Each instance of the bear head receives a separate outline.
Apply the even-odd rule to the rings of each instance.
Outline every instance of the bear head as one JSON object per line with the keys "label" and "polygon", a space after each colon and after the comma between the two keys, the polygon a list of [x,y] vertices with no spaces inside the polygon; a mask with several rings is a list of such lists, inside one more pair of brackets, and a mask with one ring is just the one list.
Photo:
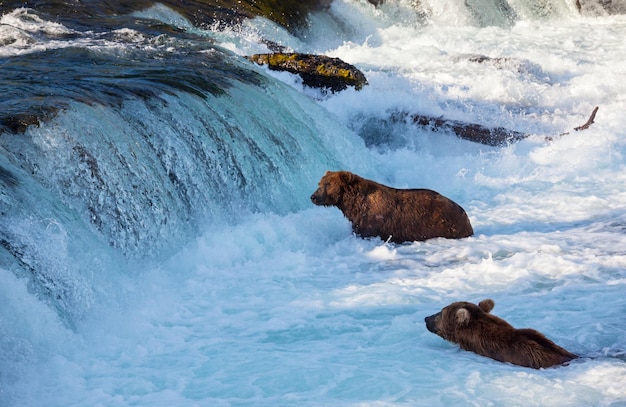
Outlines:
{"label": "bear head", "polygon": [[489,299],[485,299],[477,305],[467,302],[455,302],[445,307],[438,313],[425,318],[426,327],[431,332],[436,334],[444,339],[454,343],[459,343],[459,331],[470,326],[472,321],[485,319],[485,314],[487,314],[492,310],[495,304],[493,300]]}
{"label": "bear head", "polygon": [[324,206],[340,206],[345,192],[348,189],[357,182],[357,176],[347,171],[336,171],[338,172],[327,171],[319,182],[317,190],[311,195],[310,199],[315,205]]}

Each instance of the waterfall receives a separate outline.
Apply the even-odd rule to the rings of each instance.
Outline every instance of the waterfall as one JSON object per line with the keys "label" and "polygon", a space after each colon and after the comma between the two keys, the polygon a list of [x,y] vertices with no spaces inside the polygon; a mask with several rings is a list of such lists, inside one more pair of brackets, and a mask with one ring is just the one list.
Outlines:
{"label": "waterfall", "polygon": [[[112,48],[96,39],[86,47],[68,46],[14,57],[4,62],[3,73],[17,85],[7,95],[5,118],[19,118],[31,112],[41,112],[38,125],[28,126],[23,133],[6,126],[0,136],[0,265],[30,279],[32,289],[69,321],[79,316],[93,297],[92,275],[106,273],[112,262],[118,265],[136,259],[164,260],[209,225],[234,223],[246,215],[257,212],[288,213],[310,205],[308,197],[325,170],[341,168],[361,140],[326,114],[317,104],[286,85],[262,74],[256,66],[208,42],[177,41],[176,50],[164,39],[159,46],[127,33],[130,43]],[[26,63],[32,68],[26,76],[21,68]]]}

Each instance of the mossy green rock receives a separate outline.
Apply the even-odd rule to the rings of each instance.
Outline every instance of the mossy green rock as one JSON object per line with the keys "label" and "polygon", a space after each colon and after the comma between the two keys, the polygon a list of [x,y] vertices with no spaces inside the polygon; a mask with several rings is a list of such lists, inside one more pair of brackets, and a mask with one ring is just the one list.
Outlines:
{"label": "mossy green rock", "polygon": [[308,86],[317,88],[328,89],[334,92],[344,90],[351,86],[358,90],[367,84],[367,80],[363,73],[355,67],[339,59],[321,55],[294,53],[272,53],[270,54],[257,54],[247,57],[251,61],[261,65],[268,65],[269,69],[283,71],[298,74],[302,79],[304,84]]}

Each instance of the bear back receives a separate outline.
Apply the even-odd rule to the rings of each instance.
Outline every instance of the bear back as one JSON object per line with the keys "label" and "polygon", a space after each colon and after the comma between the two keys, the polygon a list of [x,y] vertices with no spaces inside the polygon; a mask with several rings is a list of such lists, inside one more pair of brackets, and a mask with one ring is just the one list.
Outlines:
{"label": "bear back", "polygon": [[425,318],[426,326],[428,330],[451,342],[458,344],[461,348],[500,361],[533,368],[545,368],[565,363],[578,357],[557,345],[541,333],[533,329],[516,329],[506,321],[490,313],[494,306],[493,300],[482,300],[478,305],[467,302],[457,302],[445,307],[438,313]]}
{"label": "bear back", "polygon": [[347,171],[327,171],[320,181],[317,189],[311,196],[311,201],[316,205],[337,207],[351,223],[354,234],[364,237],[377,237],[397,243],[412,241],[421,241],[433,238],[464,238],[473,235],[473,229],[465,210],[455,202],[433,190],[425,189],[397,189],[366,179]]}

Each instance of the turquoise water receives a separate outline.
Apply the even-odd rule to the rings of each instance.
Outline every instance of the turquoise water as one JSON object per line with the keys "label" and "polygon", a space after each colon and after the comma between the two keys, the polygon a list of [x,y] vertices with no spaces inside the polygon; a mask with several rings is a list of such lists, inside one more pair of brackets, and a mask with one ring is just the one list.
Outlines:
{"label": "turquoise water", "polygon": [[[489,2],[424,2],[417,8],[402,0],[376,8],[364,1],[335,1],[328,11],[311,16],[309,30],[296,37],[264,20],[251,20],[234,29],[195,27],[161,6],[134,16],[173,23],[187,33],[156,38],[140,24],[107,32],[77,31],[27,10],[3,11],[0,36],[18,38],[1,47],[4,101],[16,114],[41,106],[59,109],[41,124],[18,134],[0,133],[0,404],[11,406],[145,406],[328,405],[338,406],[453,405],[619,405],[626,402],[625,325],[626,241],[625,100],[626,21],[622,15],[580,14],[566,1],[530,9],[512,1],[504,12]],[[460,240],[433,240],[402,245],[352,236],[350,225],[337,209],[314,207],[308,199],[325,170],[346,169],[395,187],[433,188],[461,204],[470,216],[476,236]],[[565,367],[537,371],[500,363],[462,350],[425,330],[424,317],[455,301],[477,301],[494,298],[494,313],[517,327],[533,327],[582,358]],[[302,52],[318,52],[341,58],[364,71],[369,83],[363,90],[329,94],[302,87],[297,78],[251,65],[240,56],[268,50],[263,38]],[[530,136],[521,142],[501,147],[484,146],[392,118],[398,113],[428,115],[514,129]],[[587,131],[575,132],[596,106],[600,107],[594,124]],[[490,64],[471,62],[471,54],[502,59]]]}

